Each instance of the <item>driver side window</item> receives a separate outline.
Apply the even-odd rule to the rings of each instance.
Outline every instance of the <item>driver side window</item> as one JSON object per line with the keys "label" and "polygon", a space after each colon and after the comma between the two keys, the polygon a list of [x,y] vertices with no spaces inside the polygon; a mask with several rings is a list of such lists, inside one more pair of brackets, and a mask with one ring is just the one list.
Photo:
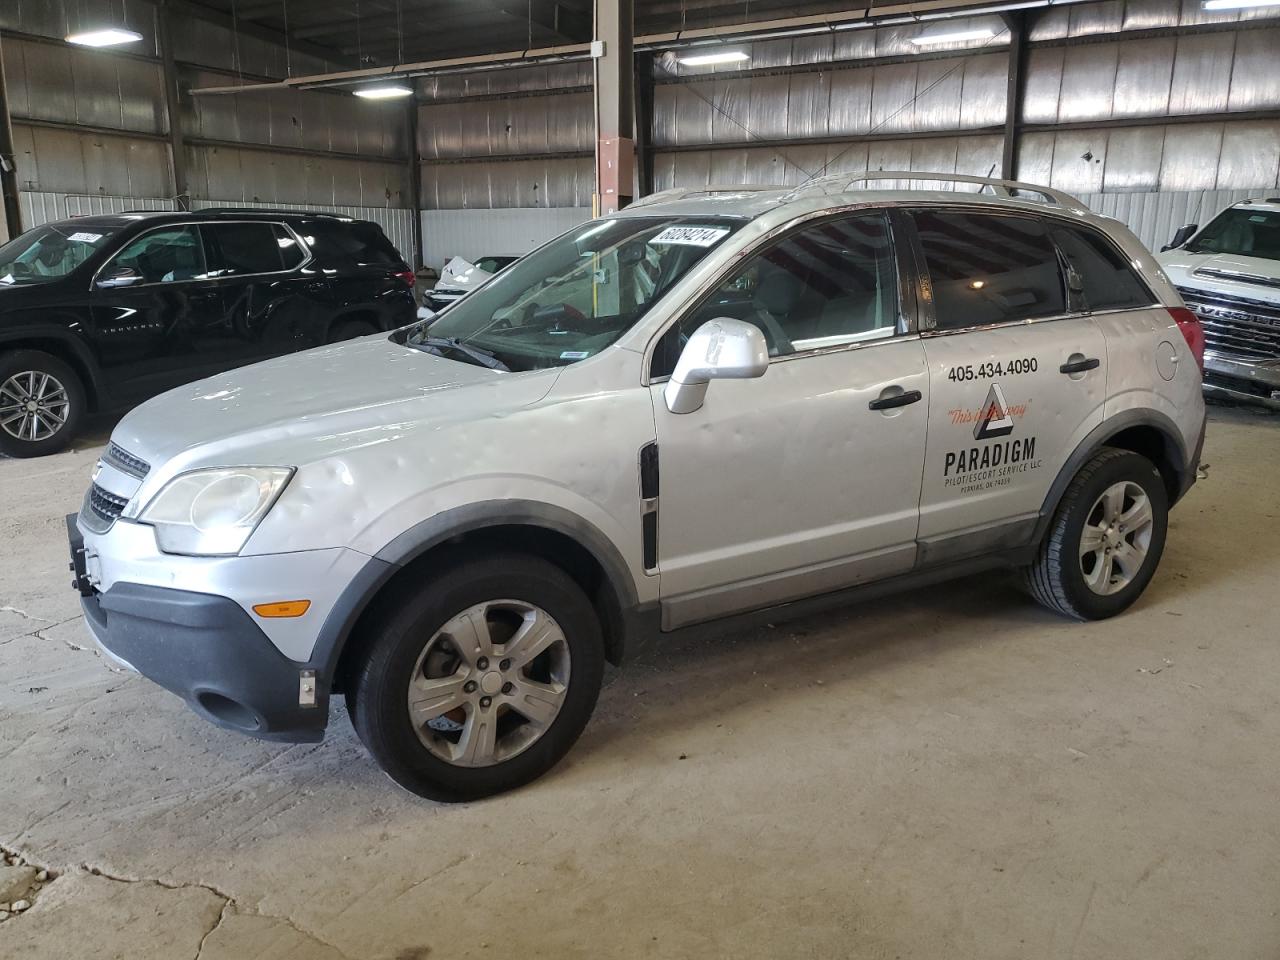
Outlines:
{"label": "driver side window", "polygon": [[204,278],[207,274],[204,253],[196,228],[192,225],[154,230],[144,234],[126,245],[105,269],[104,276],[122,268],[130,268],[140,276],[139,284],[167,283]]}
{"label": "driver side window", "polygon": [[822,348],[894,336],[898,320],[897,275],[888,224],[882,213],[827,220],[804,227],[749,258],[704,301],[667,331],[655,352],[651,376],[669,376],[685,343],[695,330],[709,320],[728,316],[755,324],[764,334],[771,356],[781,356]]}

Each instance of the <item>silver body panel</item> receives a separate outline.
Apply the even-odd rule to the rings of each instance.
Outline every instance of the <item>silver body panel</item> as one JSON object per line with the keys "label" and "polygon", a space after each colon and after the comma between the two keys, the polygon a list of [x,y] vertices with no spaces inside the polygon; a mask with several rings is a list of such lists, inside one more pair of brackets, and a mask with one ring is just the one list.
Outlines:
{"label": "silver body panel", "polygon": [[[1120,225],[1075,208],[965,193],[861,190],[829,195],[746,190],[649,204],[617,215],[712,214],[752,218],[673,286],[620,341],[590,359],[553,369],[503,374],[415,351],[378,335],[262,363],[169,392],[136,408],[117,425],[112,441],[151,467],[142,481],[105,466],[97,479],[129,505],[105,534],[81,524],[93,582],[100,590],[126,580],[230,597],[248,611],[257,603],[309,597],[313,609],[293,620],[257,621],[282,654],[306,661],[317,629],[361,564],[425,521],[476,504],[521,501],[572,516],[609,544],[624,564],[628,593],[640,607],[661,603],[667,628],[910,571],[923,544],[1035,519],[1060,468],[1091,431],[1120,409],[1159,411],[1175,424],[1190,459],[1204,418],[1198,380],[1187,346],[1163,309],[1057,319],[935,336],[911,333],[778,357],[759,380],[714,380],[700,410],[672,415],[663,399],[663,378],[649,380],[650,358],[661,333],[751,252],[794,223],[844,210],[939,204],[1021,211],[1091,223],[1108,233],[1141,270],[1162,305],[1178,305],[1178,295],[1137,240]],[[201,466],[294,466],[298,472],[237,557],[176,557],[159,553],[150,527],[135,521],[144,506],[173,476]],[[1000,379],[1008,403],[1023,406],[1009,440],[1034,436],[1037,465],[1008,473],[1005,481],[975,492],[944,483],[948,455],[973,442],[973,426],[950,413],[982,406],[991,382],[957,384],[946,380],[947,367],[1025,356],[1040,358],[1038,373]],[[637,463],[640,448],[657,440],[662,452],[657,566],[644,568]],[[924,401],[889,410],[870,410],[867,403],[892,386],[920,390]],[[1102,358],[1102,366],[1077,379],[1061,375],[1056,367],[1076,352]],[[1161,378],[1152,359],[1153,345],[1167,340],[1179,357],[1173,382]]]}

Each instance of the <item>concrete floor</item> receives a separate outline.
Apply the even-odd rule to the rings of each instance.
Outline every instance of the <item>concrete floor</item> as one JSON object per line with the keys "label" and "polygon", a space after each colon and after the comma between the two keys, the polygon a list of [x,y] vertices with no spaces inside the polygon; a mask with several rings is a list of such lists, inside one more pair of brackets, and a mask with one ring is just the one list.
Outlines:
{"label": "concrete floor", "polygon": [[1212,469],[1175,513],[1160,574],[1133,612],[1105,624],[1073,625],[1035,608],[1001,578],[973,580],[709,643],[650,642],[624,670],[611,672],[594,721],[569,758],[547,778],[517,793],[469,806],[437,806],[399,791],[367,759],[339,707],[325,744],[289,747],[259,743],[208,726],[157,686],[110,670],[89,646],[68,581],[62,515],[77,507],[101,441],[50,459],[0,464],[0,847],[54,873],[24,911],[0,923],[0,956],[327,960],[334,958],[577,957],[1161,958],[1270,958],[1280,957],[1280,656],[1275,608],[1280,561],[1280,417],[1215,407],[1204,457]]}

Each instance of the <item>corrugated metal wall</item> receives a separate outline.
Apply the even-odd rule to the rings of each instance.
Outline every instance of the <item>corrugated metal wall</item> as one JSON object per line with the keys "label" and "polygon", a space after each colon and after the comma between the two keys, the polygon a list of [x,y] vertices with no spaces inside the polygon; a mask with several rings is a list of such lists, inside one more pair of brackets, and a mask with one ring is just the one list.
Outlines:
{"label": "corrugated metal wall", "polygon": [[[1194,208],[1280,186],[1280,11],[1274,8],[1206,12],[1197,0],[1108,0],[1037,10],[1027,63],[1017,175],[1086,196],[1094,206],[1129,220],[1148,243],[1156,244]],[[946,21],[947,30],[990,25],[995,37],[921,49],[909,41],[932,27],[911,25],[750,43],[750,72],[733,64],[662,75],[656,88],[654,110],[655,188],[740,182],[793,185],[816,173],[892,168],[983,174],[999,171],[1004,142],[1009,36],[1001,21],[991,16]],[[586,64],[434,80],[423,92],[450,102],[422,105],[419,116],[424,207],[453,209],[590,205],[592,186],[590,73]],[[482,242],[500,243],[499,232]]]}
{"label": "corrugated metal wall", "polygon": [[[44,196],[122,198],[130,209],[171,202],[173,191],[169,160],[168,121],[154,35],[155,7],[145,0],[79,0],[61,3],[44,0],[0,0],[0,31],[17,31],[2,38],[21,190],[30,216],[44,222],[39,210],[78,210]],[[405,107],[361,101],[348,95],[319,92],[296,92],[266,95],[183,99],[180,117],[187,144],[188,190],[196,202],[285,205],[340,211],[381,209],[383,227],[399,231],[397,245],[407,252],[411,247]],[[209,85],[331,69],[336,65],[194,18],[176,17],[172,29],[182,86]],[[125,50],[94,50],[62,43],[69,30],[122,20],[145,36]]]}
{"label": "corrugated metal wall", "polygon": [[472,260],[482,256],[522,255],[555,236],[589,219],[591,215],[590,207],[562,207],[558,208],[523,208],[452,210],[423,210],[424,261],[428,265],[438,268],[454,255]]}

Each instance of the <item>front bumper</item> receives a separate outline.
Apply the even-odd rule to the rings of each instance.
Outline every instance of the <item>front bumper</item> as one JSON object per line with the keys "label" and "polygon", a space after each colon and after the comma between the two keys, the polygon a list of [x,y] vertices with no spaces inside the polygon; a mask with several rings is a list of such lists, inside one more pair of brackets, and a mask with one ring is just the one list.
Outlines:
{"label": "front bumper", "polygon": [[1251,361],[1218,353],[1206,351],[1205,358],[1204,392],[1206,396],[1262,405],[1280,411],[1280,362],[1270,361]]}
{"label": "front bumper", "polygon": [[110,657],[181,697],[194,711],[219,726],[267,739],[311,743],[322,739],[328,716],[328,685],[317,680],[317,670],[286,658],[274,647],[249,614],[229,598],[149,585],[118,583],[105,592],[81,597],[82,610],[93,637]]}

